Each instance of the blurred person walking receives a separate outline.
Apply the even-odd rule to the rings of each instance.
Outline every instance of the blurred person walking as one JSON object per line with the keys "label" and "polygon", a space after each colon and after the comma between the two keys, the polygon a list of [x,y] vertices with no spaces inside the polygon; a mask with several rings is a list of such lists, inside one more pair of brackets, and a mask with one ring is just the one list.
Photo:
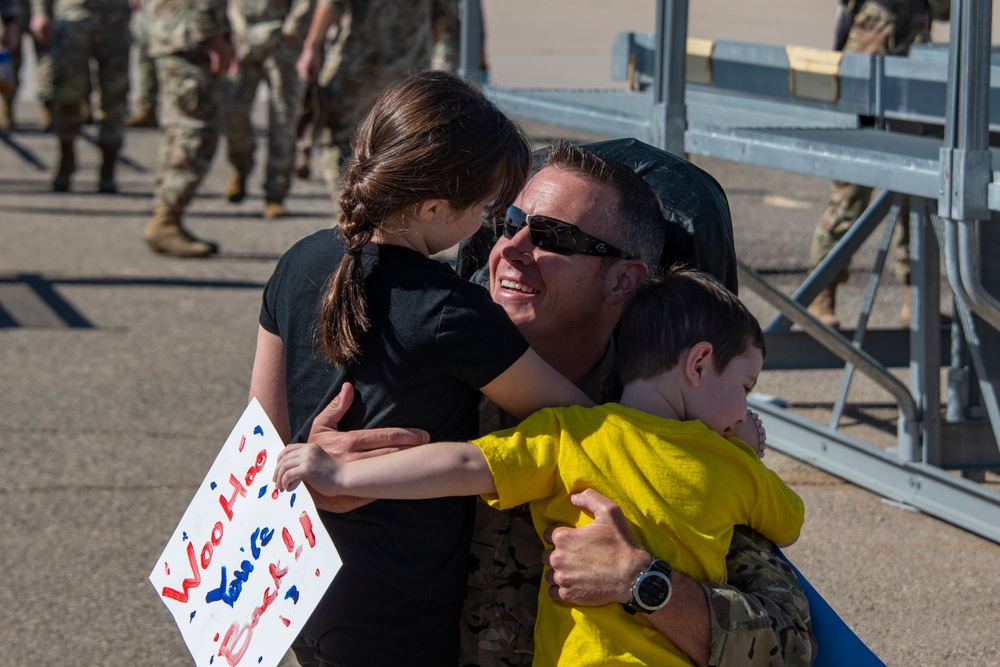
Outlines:
{"label": "blurred person walking", "polygon": [[265,198],[264,219],[282,218],[288,213],[283,203],[290,189],[296,146],[296,124],[300,114],[304,85],[295,74],[295,66],[309,23],[311,8],[310,0],[234,0],[230,7],[230,17],[239,65],[236,74],[229,79],[230,91],[226,113],[226,135],[228,142],[228,157],[233,169],[223,197],[230,202],[240,202],[246,197],[246,181],[254,165],[255,142],[250,113],[260,82],[265,81],[268,88],[268,138],[264,185]]}
{"label": "blurred person walking", "polygon": [[157,253],[181,257],[205,257],[218,252],[217,244],[196,239],[182,225],[182,216],[209,168],[218,142],[223,102],[219,83],[221,76],[231,71],[235,64],[225,0],[149,0],[144,10],[149,12],[150,52],[155,61],[161,99],[161,137],[153,216],[148,221],[143,237],[150,249]]}
{"label": "blurred person walking", "polygon": [[[325,176],[332,193],[337,191],[340,168],[350,154],[349,142],[355,127],[385,87],[408,74],[428,67],[431,55],[432,20],[434,0],[318,0],[307,37],[296,67],[299,77],[307,83],[319,82],[322,95],[322,117],[317,142],[321,149]],[[350,27],[342,26],[337,43],[339,54],[333,70],[324,64],[324,49],[330,28],[340,23],[346,14],[350,16]]]}
{"label": "blurred person walking", "polygon": [[101,161],[98,192],[111,193],[118,191],[114,179],[115,164],[123,142],[123,128],[128,88],[128,66],[131,37],[129,29],[131,10],[127,0],[33,0],[31,28],[36,40],[49,43],[52,59],[54,128],[59,144],[59,163],[52,181],[52,191],[69,192],[71,178],[76,169],[74,144],[82,124],[86,122],[84,109],[88,107],[91,87],[91,63],[96,63],[100,110],[98,145],[101,151]]}
{"label": "blurred person walking", "polygon": [[[835,50],[866,55],[907,55],[913,44],[929,42],[932,20],[948,20],[951,0],[841,0],[834,42]],[[871,187],[833,180],[829,201],[816,226],[811,244],[811,258],[814,266],[819,264],[851,228],[867,207],[873,191]],[[909,326],[910,306],[909,208],[907,197],[901,211],[902,224],[897,236],[895,276],[906,286],[904,303],[900,315],[900,324]],[[841,323],[836,313],[836,288],[849,278],[846,267],[822,290],[809,307],[809,311],[827,326],[838,328]],[[926,129],[915,123],[892,122],[889,129],[922,134]]]}

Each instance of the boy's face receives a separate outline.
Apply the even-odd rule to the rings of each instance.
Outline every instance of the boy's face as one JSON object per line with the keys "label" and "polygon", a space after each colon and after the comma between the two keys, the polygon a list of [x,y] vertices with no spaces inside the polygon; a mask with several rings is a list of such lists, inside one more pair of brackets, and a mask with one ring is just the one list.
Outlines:
{"label": "boy's face", "polygon": [[698,390],[689,404],[687,418],[700,420],[713,431],[722,434],[734,425],[744,420],[747,409],[747,396],[756,383],[762,368],[763,358],[761,350],[751,345],[744,353],[732,359],[721,373],[716,370],[714,363],[708,363]]}

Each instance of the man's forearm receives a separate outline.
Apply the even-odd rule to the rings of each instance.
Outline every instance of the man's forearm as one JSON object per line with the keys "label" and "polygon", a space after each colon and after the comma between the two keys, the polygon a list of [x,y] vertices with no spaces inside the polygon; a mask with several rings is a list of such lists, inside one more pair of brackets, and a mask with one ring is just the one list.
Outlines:
{"label": "man's forearm", "polygon": [[326,36],[331,26],[340,21],[341,16],[338,10],[325,3],[321,2],[316,5],[309,29],[303,44],[303,48],[310,49],[321,49],[325,42]]}
{"label": "man's forearm", "polygon": [[701,585],[686,575],[675,570],[672,576],[672,585],[673,589],[670,602],[664,607],[648,617],[653,626],[689,657],[693,663],[701,667],[707,667],[709,659],[712,634],[708,601]]}

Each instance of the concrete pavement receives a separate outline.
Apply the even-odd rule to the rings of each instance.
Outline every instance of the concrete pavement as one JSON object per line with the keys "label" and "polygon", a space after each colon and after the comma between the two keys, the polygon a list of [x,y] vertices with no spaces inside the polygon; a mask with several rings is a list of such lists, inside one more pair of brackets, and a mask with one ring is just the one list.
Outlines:
{"label": "concrete pavement", "polygon": [[[95,195],[99,152],[90,142],[78,141],[78,171],[69,195],[49,192],[57,141],[35,131],[33,103],[24,95],[17,109],[25,129],[0,136],[0,534],[0,567],[6,575],[0,596],[0,664],[18,667],[192,664],[178,632],[146,577],[222,443],[245,405],[261,290],[280,254],[296,240],[331,221],[332,205],[321,181],[295,181],[288,220],[263,221],[259,169],[250,180],[251,196],[237,206],[221,201],[228,170],[221,150],[186,219],[195,234],[220,242],[222,254],[206,261],[163,258],[149,252],[139,238],[151,206],[158,135],[151,131],[129,131],[119,177],[120,195]],[[1000,547],[934,519],[885,504],[878,497],[773,452],[765,459],[805,498],[808,516],[801,540],[786,553],[888,665],[1000,665],[995,631],[1000,621]],[[493,80],[515,83],[549,70],[565,81],[591,77],[578,85],[603,85],[597,63],[611,51],[603,36],[621,29],[651,29],[650,2],[595,2],[486,0]],[[694,157],[720,181],[730,195],[740,257],[788,288],[807,271],[809,234],[828,193],[826,181]],[[758,390],[793,400],[804,415],[823,420],[835,395],[839,374],[811,372],[765,373]],[[851,428],[877,441],[892,442],[894,410],[886,396],[860,382],[861,406],[848,414]],[[766,32],[746,4],[692,3],[692,36],[697,22],[726,16],[724,23]],[[898,312],[900,290],[890,279],[876,322],[889,326]],[[809,22],[828,23],[829,2],[797,0]],[[864,282],[858,276],[844,290],[847,312],[856,312]],[[544,40],[565,16],[577,22],[577,36]],[[528,126],[539,141],[566,134],[554,128]],[[875,250],[868,244],[855,265],[870,262]]]}

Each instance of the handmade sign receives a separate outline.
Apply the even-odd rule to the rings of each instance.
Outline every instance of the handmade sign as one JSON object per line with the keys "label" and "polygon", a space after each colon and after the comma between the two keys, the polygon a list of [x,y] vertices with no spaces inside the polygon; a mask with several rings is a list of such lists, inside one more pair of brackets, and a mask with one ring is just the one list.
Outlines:
{"label": "handmade sign", "polygon": [[278,493],[272,482],[276,459],[284,445],[258,402],[253,399],[229,437],[148,578],[172,614],[197,665],[273,667],[279,663],[339,569],[341,561],[305,488],[300,485],[295,491]]}

